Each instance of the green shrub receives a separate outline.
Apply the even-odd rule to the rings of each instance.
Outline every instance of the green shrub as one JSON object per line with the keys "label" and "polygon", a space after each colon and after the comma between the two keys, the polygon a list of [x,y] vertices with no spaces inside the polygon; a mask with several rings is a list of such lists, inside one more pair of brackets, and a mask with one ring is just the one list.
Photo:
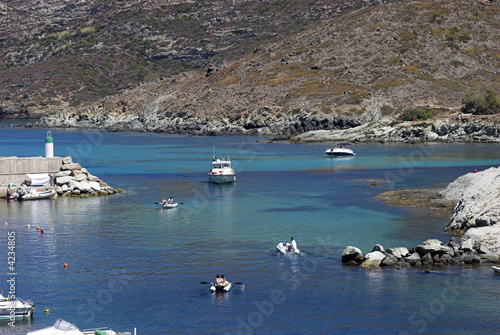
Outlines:
{"label": "green shrub", "polygon": [[408,109],[407,109],[403,111],[399,118],[403,121],[412,121],[417,120],[419,121],[428,119],[438,112],[433,109],[428,107],[416,107]]}
{"label": "green shrub", "polygon": [[497,93],[491,90],[487,90],[483,98],[479,98],[472,94],[467,94],[463,101],[462,100],[463,105],[461,109],[461,113],[471,113],[475,115],[482,115],[495,114],[500,113],[500,98]]}

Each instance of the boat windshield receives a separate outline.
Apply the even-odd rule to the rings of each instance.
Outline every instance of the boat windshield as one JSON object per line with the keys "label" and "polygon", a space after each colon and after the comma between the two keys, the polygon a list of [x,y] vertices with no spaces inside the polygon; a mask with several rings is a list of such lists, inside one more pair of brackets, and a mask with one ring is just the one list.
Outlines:
{"label": "boat windshield", "polygon": [[222,165],[220,164],[213,164],[213,166],[212,164],[213,168],[217,169],[221,169],[222,167]]}
{"label": "boat windshield", "polygon": [[75,325],[62,319],[59,319],[55,322],[54,327],[55,328],[59,330],[73,330],[78,329]]}

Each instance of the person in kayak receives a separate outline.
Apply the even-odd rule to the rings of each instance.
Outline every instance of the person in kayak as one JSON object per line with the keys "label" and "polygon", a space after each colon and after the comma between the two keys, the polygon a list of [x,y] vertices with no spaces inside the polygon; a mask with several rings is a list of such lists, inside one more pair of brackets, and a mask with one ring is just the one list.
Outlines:
{"label": "person in kayak", "polygon": [[169,204],[173,204],[174,203],[173,198],[174,197],[170,197],[167,202]]}
{"label": "person in kayak", "polygon": [[289,251],[295,251],[293,250],[297,249],[297,244],[293,237],[291,237],[291,242],[289,246]]}

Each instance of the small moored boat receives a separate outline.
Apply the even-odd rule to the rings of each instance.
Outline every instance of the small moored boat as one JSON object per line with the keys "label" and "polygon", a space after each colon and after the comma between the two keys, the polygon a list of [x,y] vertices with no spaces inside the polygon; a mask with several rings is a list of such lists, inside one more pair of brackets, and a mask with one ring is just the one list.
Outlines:
{"label": "small moored boat", "polygon": [[236,180],[235,173],[231,166],[231,162],[229,158],[217,158],[215,155],[213,158],[211,170],[208,173],[209,181],[213,183],[231,183]]}
{"label": "small moored boat", "polygon": [[332,156],[338,156],[336,157],[343,156],[354,156],[356,155],[353,151],[350,143],[338,143],[336,147],[332,148],[327,148],[325,151],[326,154]]}
{"label": "small moored boat", "polygon": [[500,267],[494,266],[492,266],[492,269],[495,271],[493,272],[500,273]]}
{"label": "small moored boat", "polygon": [[[15,300],[10,300],[6,298],[1,294],[2,292],[0,290],[0,320],[5,320],[13,318],[11,317],[18,318],[29,318],[33,316],[34,307],[35,305],[32,300],[27,300],[25,301],[19,298],[13,299]],[[11,312],[15,312],[12,315]]]}
{"label": "small moored boat", "polygon": [[17,194],[15,198],[19,201],[36,200],[48,199],[52,197],[56,194],[56,191],[54,190],[39,191],[36,189],[31,189],[31,190],[27,192],[22,187]]}

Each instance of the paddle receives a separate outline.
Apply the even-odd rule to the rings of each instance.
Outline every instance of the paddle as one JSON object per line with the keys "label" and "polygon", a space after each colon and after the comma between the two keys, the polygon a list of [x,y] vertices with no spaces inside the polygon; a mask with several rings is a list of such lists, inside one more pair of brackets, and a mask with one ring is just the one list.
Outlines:
{"label": "paddle", "polygon": [[200,284],[209,284],[213,285],[213,283],[207,282],[200,282]]}

